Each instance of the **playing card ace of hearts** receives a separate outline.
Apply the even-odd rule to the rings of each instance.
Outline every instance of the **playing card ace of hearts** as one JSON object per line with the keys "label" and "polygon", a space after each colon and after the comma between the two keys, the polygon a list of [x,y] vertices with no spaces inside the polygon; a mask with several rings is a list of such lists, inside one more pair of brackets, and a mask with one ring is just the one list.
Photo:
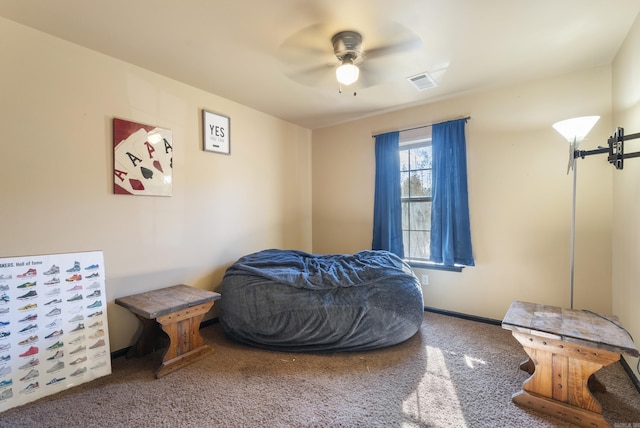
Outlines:
{"label": "playing card ace of hearts", "polygon": [[118,194],[172,196],[172,134],[171,130],[113,118],[114,165],[114,193]]}

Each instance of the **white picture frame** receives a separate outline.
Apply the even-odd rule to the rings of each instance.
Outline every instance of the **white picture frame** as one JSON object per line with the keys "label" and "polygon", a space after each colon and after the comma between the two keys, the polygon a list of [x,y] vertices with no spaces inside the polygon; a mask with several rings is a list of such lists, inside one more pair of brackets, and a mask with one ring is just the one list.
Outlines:
{"label": "white picture frame", "polygon": [[230,118],[207,110],[203,110],[203,151],[220,153],[230,155]]}

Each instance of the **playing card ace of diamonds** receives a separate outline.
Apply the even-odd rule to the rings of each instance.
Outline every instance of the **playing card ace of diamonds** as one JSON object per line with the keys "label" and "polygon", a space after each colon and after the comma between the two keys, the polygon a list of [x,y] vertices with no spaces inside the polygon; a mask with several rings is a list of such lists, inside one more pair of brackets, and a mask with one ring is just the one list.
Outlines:
{"label": "playing card ace of diamonds", "polygon": [[172,130],[137,123],[115,118],[113,122],[114,157],[114,193],[119,194],[172,196]]}

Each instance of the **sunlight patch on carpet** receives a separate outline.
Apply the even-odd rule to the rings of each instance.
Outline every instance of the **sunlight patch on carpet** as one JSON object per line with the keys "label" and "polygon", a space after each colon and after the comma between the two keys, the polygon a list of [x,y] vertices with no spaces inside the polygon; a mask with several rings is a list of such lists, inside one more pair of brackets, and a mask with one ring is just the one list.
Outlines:
{"label": "sunlight patch on carpet", "polygon": [[483,360],[473,357],[466,355],[464,357],[465,362],[468,367],[472,369],[476,368],[476,365],[486,365],[487,363]]}
{"label": "sunlight patch on carpet", "polygon": [[463,427],[467,426],[456,391],[447,366],[445,356],[439,348],[426,346],[426,367],[424,375],[415,388],[402,403],[404,419],[402,427],[424,426],[426,424],[430,426],[450,426]]}

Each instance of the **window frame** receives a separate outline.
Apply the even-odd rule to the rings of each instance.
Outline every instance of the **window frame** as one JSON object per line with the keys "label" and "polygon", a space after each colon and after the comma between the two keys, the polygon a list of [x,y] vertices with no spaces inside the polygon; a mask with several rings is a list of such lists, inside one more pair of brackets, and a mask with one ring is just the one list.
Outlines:
{"label": "window frame", "polygon": [[[413,129],[406,131],[401,131],[399,138],[399,152],[416,148],[430,146],[432,141],[431,132],[431,127],[425,127],[425,129]],[[413,259],[406,254],[405,255],[404,261],[414,268],[438,270],[457,272],[461,272],[464,267],[463,265],[448,266],[423,259]],[[424,196],[412,198],[410,197],[401,197],[401,204],[415,202],[432,202],[433,198],[433,194],[430,196]],[[411,177],[411,171],[415,171],[409,167],[409,174]],[[407,172],[401,170],[400,173]],[[402,230],[404,235],[405,229]],[[404,208],[403,210],[403,218],[404,216]],[[429,228],[429,235],[431,231]],[[411,229],[407,229],[409,232]]]}

